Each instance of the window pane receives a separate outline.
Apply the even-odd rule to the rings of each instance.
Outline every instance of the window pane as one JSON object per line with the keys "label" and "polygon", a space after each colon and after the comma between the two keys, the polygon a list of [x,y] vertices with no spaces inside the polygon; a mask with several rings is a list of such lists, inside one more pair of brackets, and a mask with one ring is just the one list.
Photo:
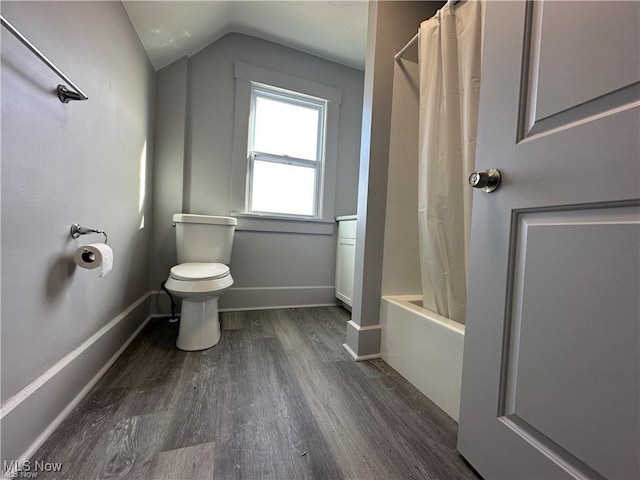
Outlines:
{"label": "window pane", "polygon": [[314,212],[315,173],[316,169],[314,168],[255,160],[253,164],[252,200],[251,211],[313,216]]}
{"label": "window pane", "polygon": [[287,156],[311,160],[317,160],[317,148],[319,119],[320,109],[281,101],[272,98],[256,95],[253,146],[252,150],[276,155]]}

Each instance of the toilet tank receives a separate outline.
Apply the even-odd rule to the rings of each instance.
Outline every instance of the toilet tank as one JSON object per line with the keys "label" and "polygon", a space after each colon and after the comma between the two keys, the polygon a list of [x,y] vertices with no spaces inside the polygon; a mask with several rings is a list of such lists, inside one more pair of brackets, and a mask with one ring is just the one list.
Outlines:
{"label": "toilet tank", "polygon": [[174,214],[173,223],[176,229],[177,259],[178,263],[221,263],[227,266],[230,262],[234,233],[237,222],[236,218],[190,214]]}

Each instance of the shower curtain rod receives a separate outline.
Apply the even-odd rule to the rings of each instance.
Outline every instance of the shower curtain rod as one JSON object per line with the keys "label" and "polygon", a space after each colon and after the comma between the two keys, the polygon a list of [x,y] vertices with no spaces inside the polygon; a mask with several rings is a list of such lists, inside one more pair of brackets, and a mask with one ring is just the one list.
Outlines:
{"label": "shower curtain rod", "polygon": [[416,33],[409,41],[394,57],[394,58],[396,62],[400,62],[402,59],[402,57],[407,50],[417,41],[419,37],[419,33]]}
{"label": "shower curtain rod", "polygon": [[[419,39],[419,33],[416,33],[407,43],[394,57],[395,61],[399,63],[401,62],[403,56],[409,48],[411,48],[415,42]],[[452,8],[467,0],[450,0],[446,3],[449,4],[451,9]]]}
{"label": "shower curtain rod", "polygon": [[0,23],[11,33],[37,57],[44,63],[62,79],[74,89],[70,90],[64,85],[58,85],[57,88],[58,97],[62,103],[67,103],[71,100],[87,100],[88,96],[78,87],[61,71],[41,52],[8,21],[4,16],[0,14]]}

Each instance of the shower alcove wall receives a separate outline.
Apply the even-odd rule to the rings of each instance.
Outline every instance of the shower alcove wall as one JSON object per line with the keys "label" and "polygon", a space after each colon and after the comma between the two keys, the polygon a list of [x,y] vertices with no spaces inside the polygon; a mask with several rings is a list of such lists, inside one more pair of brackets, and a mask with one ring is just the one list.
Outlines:
{"label": "shower alcove wall", "polygon": [[382,296],[380,308],[381,342],[381,357],[396,370],[454,419],[458,420],[464,336],[464,326],[422,308],[418,227],[418,154],[419,76],[417,63],[406,59],[394,66],[393,99],[392,106],[382,280]]}

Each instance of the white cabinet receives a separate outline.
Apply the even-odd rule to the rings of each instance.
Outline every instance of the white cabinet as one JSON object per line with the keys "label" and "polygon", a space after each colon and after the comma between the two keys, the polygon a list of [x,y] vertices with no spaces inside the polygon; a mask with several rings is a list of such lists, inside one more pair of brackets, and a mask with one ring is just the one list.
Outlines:
{"label": "white cabinet", "polygon": [[335,296],[347,306],[351,308],[354,283],[355,257],[356,227],[356,221],[355,216],[346,216],[344,217],[338,217],[338,239],[336,261],[336,291]]}

